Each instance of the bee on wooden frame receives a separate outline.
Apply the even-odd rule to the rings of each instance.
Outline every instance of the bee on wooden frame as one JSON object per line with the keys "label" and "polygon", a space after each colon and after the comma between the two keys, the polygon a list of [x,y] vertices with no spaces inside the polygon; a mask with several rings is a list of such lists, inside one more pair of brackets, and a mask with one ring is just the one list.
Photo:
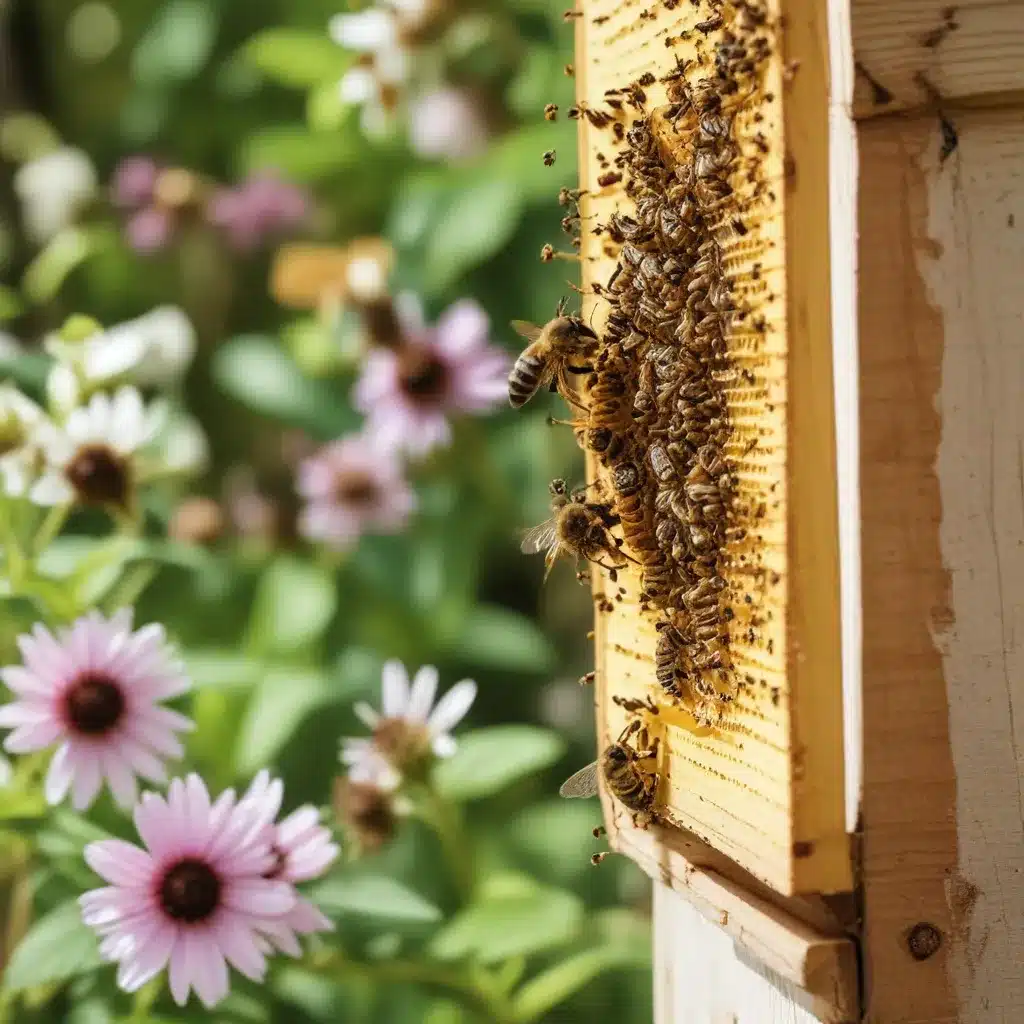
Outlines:
{"label": "bee on wooden frame", "polygon": [[604,554],[619,567],[629,558],[618,548],[619,542],[610,534],[610,528],[619,522],[607,504],[586,501],[585,488],[569,492],[564,480],[556,479],[550,485],[552,515],[549,519],[526,532],[521,543],[521,551],[529,555],[545,551],[545,581],[557,559],[563,553],[573,556],[578,563],[580,559],[594,562],[609,570],[616,568],[600,560]]}
{"label": "bee on wooden frame", "polygon": [[553,391],[557,388],[569,403],[582,407],[574,395],[566,373],[586,373],[592,370],[589,361],[596,352],[599,339],[597,335],[581,318],[565,314],[565,299],[559,302],[555,317],[542,328],[524,321],[513,321],[512,325],[518,334],[530,343],[517,359],[509,376],[509,401],[514,408],[519,408],[531,399],[541,387],[550,384]]}
{"label": "bee on wooden frame", "polygon": [[563,798],[588,798],[599,792],[599,778],[603,778],[609,793],[632,812],[634,824],[644,829],[655,819],[654,804],[659,778],[657,771],[641,767],[641,763],[657,755],[657,741],[647,749],[638,750],[629,741],[637,733],[642,744],[648,743],[646,729],[640,719],[634,719],[625,728],[616,742],[608,746],[597,760],[576,772],[561,785],[559,792]]}

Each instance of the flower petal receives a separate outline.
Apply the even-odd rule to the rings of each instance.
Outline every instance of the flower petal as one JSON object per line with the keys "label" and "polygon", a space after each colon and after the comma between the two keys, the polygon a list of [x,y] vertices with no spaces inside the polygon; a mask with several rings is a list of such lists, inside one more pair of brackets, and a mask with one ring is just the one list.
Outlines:
{"label": "flower petal", "polygon": [[456,683],[440,700],[427,722],[428,728],[432,736],[448,732],[453,728],[465,717],[472,705],[477,693],[477,684],[472,680],[467,679]]}
{"label": "flower petal", "polygon": [[382,706],[383,716],[387,718],[404,717],[410,700],[408,673],[403,664],[395,658],[385,663],[382,669]]}
{"label": "flower petal", "polygon": [[415,675],[405,716],[407,720],[417,722],[426,722],[435,698],[439,677],[438,669],[433,666],[422,666]]}

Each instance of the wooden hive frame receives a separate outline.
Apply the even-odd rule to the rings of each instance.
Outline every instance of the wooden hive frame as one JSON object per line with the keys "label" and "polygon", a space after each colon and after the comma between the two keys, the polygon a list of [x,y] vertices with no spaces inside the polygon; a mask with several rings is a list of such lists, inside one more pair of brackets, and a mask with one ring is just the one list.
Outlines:
{"label": "wooden hive frame", "polygon": [[[729,352],[744,379],[727,394],[734,436],[727,449],[739,481],[739,499],[748,510],[746,539],[730,544],[728,571],[733,617],[728,630],[739,693],[719,728],[704,728],[660,693],[654,677],[655,615],[640,608],[638,573],[619,575],[626,594],[595,570],[597,702],[600,746],[617,738],[626,719],[611,697],[654,698],[662,709],[648,724],[660,743],[658,801],[665,819],[697,835],[781,893],[849,891],[853,881],[844,813],[842,713],[839,630],[837,519],[832,411],[828,222],[825,54],[813,44],[823,26],[809,23],[786,33],[784,53],[777,8],[764,6],[771,53],[760,69],[758,87],[738,106],[735,134],[740,147],[734,209],[745,233],[719,231],[734,296],[746,310],[729,331]],[[688,2],[670,5],[588,0],[577,22],[578,101],[600,108],[606,90],[625,87],[645,74],[660,79],[685,59],[695,80],[706,72],[722,29],[697,29],[720,10],[725,30],[744,14],[741,7]],[[598,184],[616,150],[611,134],[582,118],[580,135],[582,215],[604,223],[615,209],[629,210],[622,183]],[[581,249],[585,317],[600,326],[609,306],[591,289],[608,281],[617,259],[606,237],[584,230]],[[621,807],[605,799],[613,847],[637,855],[645,845]],[[651,119],[669,160],[684,142],[654,115]],[[659,81],[645,85],[647,113],[665,103],[665,85]],[[591,479],[602,476],[592,460]]]}
{"label": "wooden hive frame", "polygon": [[[604,799],[613,844],[655,877],[655,1013],[658,1023],[804,1024],[854,1020],[875,1024],[987,1024],[1024,1020],[1024,674],[1019,670],[1024,632],[1021,458],[1023,448],[1020,269],[1024,263],[1024,2],[1011,0],[780,0],[771,12],[786,19],[774,60],[784,82],[770,141],[782,147],[785,175],[779,204],[760,229],[784,249],[785,287],[776,360],[785,392],[784,451],[784,632],[789,644],[778,723],[788,742],[790,817],[749,800],[742,804],[788,839],[799,837],[810,807],[826,808],[830,834],[851,837],[856,890],[845,897],[782,896],[822,882],[823,871],[779,856],[756,864],[739,829],[707,827],[714,811],[700,800],[715,744],[676,711],[665,716],[666,748],[704,752],[704,760],[669,755],[659,796],[677,827],[636,831],[618,805]],[[580,97],[599,96],[607,80],[660,71],[692,42],[670,27],[692,17],[690,0],[643,4],[586,0],[577,30]],[[611,693],[652,694],[651,634],[634,601],[598,617],[598,725],[602,743],[615,735],[622,720]],[[845,802],[833,774],[826,794],[806,792],[808,755],[819,768],[830,761],[807,733],[806,693],[820,684],[835,704],[817,703],[839,762],[839,634],[832,619],[841,591]],[[602,249],[587,238],[583,266],[588,285],[610,269]],[[596,182],[596,134],[584,125],[581,153],[585,184]],[[591,206],[604,218],[616,195],[602,190]],[[830,408],[829,332],[835,377],[835,439]],[[838,532],[829,504],[830,479],[840,492]],[[839,532],[840,574],[823,538]],[[828,644],[814,646],[815,623],[823,623]],[[807,654],[822,674],[809,675]],[[711,788],[730,785],[722,772]]]}

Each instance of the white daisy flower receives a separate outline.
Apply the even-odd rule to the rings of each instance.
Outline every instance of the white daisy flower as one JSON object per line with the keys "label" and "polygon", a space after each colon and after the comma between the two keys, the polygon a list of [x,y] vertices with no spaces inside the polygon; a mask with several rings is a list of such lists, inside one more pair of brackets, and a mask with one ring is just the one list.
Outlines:
{"label": "white daisy flower", "polygon": [[61,426],[50,423],[43,424],[37,435],[46,464],[43,473],[30,489],[29,498],[37,504],[46,506],[78,502],[127,510],[131,507],[138,475],[138,453],[152,439],[155,425],[136,388],[127,387],[119,389],[113,396],[103,393],[95,394],[87,405],[73,410]]}
{"label": "white daisy flower", "polygon": [[5,494],[14,497],[23,497],[28,492],[39,464],[39,450],[35,440],[38,431],[47,419],[41,408],[13,385],[5,383],[0,385],[0,483]]}
{"label": "white daisy flower", "polygon": [[58,408],[70,410],[95,391],[121,383],[131,383],[139,386],[162,388],[173,386],[184,374],[193,359],[197,345],[195,330],[185,313],[176,306],[161,306],[140,317],[104,330],[98,328],[95,333],[81,340],[67,340],[58,333],[46,339],[45,348],[57,361],[48,379],[48,394]]}
{"label": "white daisy flower", "polygon": [[411,686],[407,672],[401,661],[390,660],[382,668],[382,711],[378,712],[363,701],[354,706],[355,715],[374,733],[371,738],[346,738],[342,740],[341,761],[349,767],[349,776],[353,781],[371,783],[387,791],[396,788],[404,774],[419,772],[432,757],[443,758],[452,756],[458,747],[451,731],[469,712],[477,692],[477,683],[468,679],[458,682],[434,705],[439,676],[435,666],[423,666],[416,674]]}
{"label": "white daisy flower", "polygon": [[81,208],[95,196],[97,189],[96,172],[87,154],[74,147],[62,147],[21,166],[13,177],[13,187],[22,205],[22,216],[26,234],[36,244],[44,244],[73,223]]}

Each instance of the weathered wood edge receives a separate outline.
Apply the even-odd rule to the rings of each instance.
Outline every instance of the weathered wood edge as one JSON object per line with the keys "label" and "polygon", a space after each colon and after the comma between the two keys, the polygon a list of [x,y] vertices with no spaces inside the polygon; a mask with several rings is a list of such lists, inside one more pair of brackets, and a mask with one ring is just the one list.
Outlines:
{"label": "weathered wood edge", "polygon": [[626,826],[617,829],[612,838],[613,846],[638,864],[650,875],[680,894],[706,918],[731,936],[739,950],[808,994],[814,1014],[829,1024],[843,1024],[857,1019],[858,995],[857,956],[855,943],[824,905],[806,904],[803,909],[817,919],[815,927],[708,865],[696,863],[679,850],[676,836],[651,830],[641,830]]}

